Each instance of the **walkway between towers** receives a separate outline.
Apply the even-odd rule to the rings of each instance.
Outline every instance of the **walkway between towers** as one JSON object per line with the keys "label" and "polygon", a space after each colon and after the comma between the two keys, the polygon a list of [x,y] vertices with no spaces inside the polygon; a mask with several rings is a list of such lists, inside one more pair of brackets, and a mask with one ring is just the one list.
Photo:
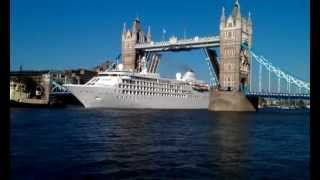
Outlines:
{"label": "walkway between towers", "polygon": [[142,50],[146,52],[150,52],[177,51],[182,51],[194,49],[203,48],[215,47],[219,47],[220,43],[220,41],[219,36],[200,37],[196,36],[196,37],[188,39],[179,39],[175,37],[170,38],[169,41],[165,41],[157,42],[146,43],[136,44],[135,48],[137,49],[135,50]]}

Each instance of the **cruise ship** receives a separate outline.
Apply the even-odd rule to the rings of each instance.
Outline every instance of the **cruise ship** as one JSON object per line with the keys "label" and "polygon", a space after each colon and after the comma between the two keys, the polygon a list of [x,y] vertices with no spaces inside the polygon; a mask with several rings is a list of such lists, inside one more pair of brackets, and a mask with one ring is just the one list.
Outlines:
{"label": "cruise ship", "polygon": [[85,108],[103,108],[148,109],[207,109],[209,102],[209,85],[203,81],[197,80],[195,73],[191,70],[189,70],[183,74],[179,73],[176,74],[176,79],[163,78],[157,73],[151,73],[146,71],[138,72],[122,71],[122,64],[118,64],[119,68],[102,72],[98,74],[98,76],[94,77],[85,84],[82,85],[68,84],[63,85],[84,105]]}

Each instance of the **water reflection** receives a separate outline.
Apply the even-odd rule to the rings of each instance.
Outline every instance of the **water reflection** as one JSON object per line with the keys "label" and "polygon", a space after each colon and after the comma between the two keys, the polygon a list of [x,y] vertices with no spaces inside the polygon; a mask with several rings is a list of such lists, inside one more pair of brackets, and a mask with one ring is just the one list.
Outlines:
{"label": "water reflection", "polygon": [[248,168],[244,166],[249,159],[248,158],[250,148],[249,144],[250,128],[252,128],[253,122],[251,116],[253,115],[250,113],[222,112],[220,113],[210,113],[208,118],[214,121],[214,126],[210,126],[209,139],[209,154],[212,162],[216,165],[214,171],[219,171],[219,176],[225,177],[244,178],[248,178],[246,173]]}
{"label": "water reflection", "polygon": [[[159,113],[162,114],[165,112],[150,110],[138,111],[134,110],[115,110],[112,122],[113,122],[112,128],[109,128],[108,135],[108,149],[106,149],[108,157],[106,163],[113,163],[113,169],[107,168],[102,172],[109,175],[107,177],[118,177],[119,174],[129,177],[140,176],[147,172],[150,173],[154,170],[160,167],[159,162],[157,160],[162,147],[161,144],[161,129],[161,121],[165,121],[165,119],[158,119]],[[108,117],[109,112],[106,112],[106,117]]]}

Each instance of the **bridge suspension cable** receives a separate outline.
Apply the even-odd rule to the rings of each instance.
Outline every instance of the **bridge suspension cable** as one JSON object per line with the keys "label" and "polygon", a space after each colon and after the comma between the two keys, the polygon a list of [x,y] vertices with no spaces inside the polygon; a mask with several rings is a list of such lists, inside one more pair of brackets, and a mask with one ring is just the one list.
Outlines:
{"label": "bridge suspension cable", "polygon": [[259,67],[259,92],[263,91],[262,90],[262,65],[260,62]]}
{"label": "bridge suspension cable", "polygon": [[[308,94],[310,91],[310,83],[308,82],[303,81],[293,76],[288,73],[286,73],[282,70],[281,69],[276,67],[269,61],[262,56],[260,56],[256,55],[253,51],[249,49],[249,51],[252,56],[259,64],[259,90],[261,93],[262,87],[262,83],[261,85],[262,77],[262,71],[261,67],[264,66],[269,72],[269,92],[271,88],[270,79],[270,72],[274,73],[278,79],[278,93],[282,92],[281,91],[281,78],[285,80],[286,83],[287,81],[287,90],[290,94],[291,90],[291,86],[292,84],[296,86],[300,89],[304,89]],[[241,45],[243,46],[248,49],[246,45]],[[250,88],[251,86],[251,77],[250,79]],[[251,89],[250,91],[253,89],[249,88]]]}
{"label": "bridge suspension cable", "polygon": [[268,91],[270,94],[271,90],[271,81],[270,83],[271,80],[270,76],[271,78],[271,73],[272,72],[268,71]]}

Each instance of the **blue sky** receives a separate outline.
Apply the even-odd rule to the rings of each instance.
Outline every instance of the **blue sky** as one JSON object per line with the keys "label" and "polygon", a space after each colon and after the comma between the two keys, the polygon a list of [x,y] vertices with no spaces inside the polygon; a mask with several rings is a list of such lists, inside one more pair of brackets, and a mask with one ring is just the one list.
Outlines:
{"label": "blue sky", "polygon": [[[186,37],[218,35],[219,31],[219,22],[222,6],[226,7],[226,14],[230,15],[234,0],[199,0],[195,1],[169,0],[138,0],[134,1],[124,0],[120,1],[110,0],[45,0],[11,0],[11,21],[10,25],[11,31],[11,69],[18,69],[21,64],[24,69],[45,69],[90,68],[110,58],[116,57],[120,52],[121,43],[120,38],[123,22],[131,26],[133,20],[138,14],[145,30],[147,30],[147,25],[151,26],[152,37],[154,41],[161,40],[163,27],[167,32],[167,37],[174,35],[182,38],[186,28]],[[240,0],[241,14],[246,16],[251,11],[253,22],[253,48],[256,53],[265,57],[274,64],[304,80],[310,80],[310,15],[309,1],[299,0]],[[176,72],[192,67],[198,74],[199,78],[208,80],[208,69],[200,51],[196,50],[191,52],[171,53],[164,53],[160,65],[160,72],[165,75],[174,77]]]}

